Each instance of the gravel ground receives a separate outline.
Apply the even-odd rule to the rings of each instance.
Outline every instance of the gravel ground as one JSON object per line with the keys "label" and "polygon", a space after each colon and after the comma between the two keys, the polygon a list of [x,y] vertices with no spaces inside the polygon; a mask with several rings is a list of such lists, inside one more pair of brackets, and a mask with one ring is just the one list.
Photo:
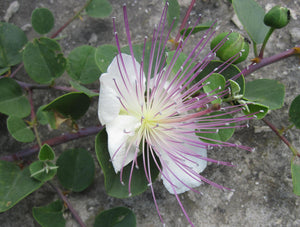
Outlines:
{"label": "gravel ground", "polygon": [[[291,151],[260,121],[251,121],[249,128],[239,129],[231,141],[255,148],[255,152],[248,152],[236,149],[216,149],[209,152],[209,156],[216,159],[233,162],[237,167],[218,166],[211,163],[203,173],[204,176],[213,181],[234,189],[234,192],[222,191],[204,183],[199,189],[203,195],[188,192],[179,196],[183,204],[195,226],[300,226],[300,198],[293,194],[290,167]],[[81,193],[71,193],[68,197],[86,224],[92,227],[95,216],[101,211],[118,206],[127,206],[135,212],[138,226],[146,227],[161,226],[153,201],[150,189],[139,196],[124,200],[108,197],[104,190],[104,179],[98,163],[97,168],[95,180],[91,187]],[[283,109],[270,112],[266,118],[279,128],[288,126],[288,108],[291,102],[300,92],[299,58],[289,58],[252,74],[247,80],[262,78],[271,78],[279,80],[286,86],[286,98]],[[66,29],[61,34],[63,38],[59,41],[66,55],[75,47],[85,44],[96,46],[103,44],[114,44],[111,18],[103,19],[94,19],[84,16],[82,20],[76,20]],[[132,33],[132,38],[135,43],[141,42],[146,34],[150,37],[152,28],[158,21],[162,10],[161,0],[126,1],[110,0],[113,6],[112,16],[117,16],[117,30],[123,31],[122,2],[126,2],[128,7],[129,21]],[[29,39],[38,36],[29,25],[32,10],[38,7],[48,7],[54,14],[56,19],[54,31],[67,21],[85,2],[77,0],[19,0],[19,9],[8,21],[24,28]],[[282,2],[278,0],[258,0],[260,4],[267,10],[276,4],[282,4],[291,9],[292,19],[288,27],[276,32],[272,37],[266,51],[265,56],[281,52],[300,43],[300,2],[296,0],[287,0]],[[55,193],[47,184],[29,196],[7,212],[0,214],[0,226],[39,226],[33,219],[31,211],[33,206],[42,206],[58,198]],[[234,12],[227,0],[197,0],[196,6],[192,13],[191,20],[194,21],[200,12],[203,16],[203,21],[209,21],[213,19],[219,19],[219,32],[231,30],[241,31],[231,20]],[[176,198],[167,192],[161,182],[157,181],[154,185],[156,191],[158,205],[167,226],[189,226],[177,203]],[[19,150],[24,145],[14,141],[7,133],[4,119],[0,119],[0,140],[1,154],[11,153]],[[85,147],[94,155],[94,136],[55,147],[55,151],[59,153],[66,148]],[[97,121],[97,103],[95,99],[85,118],[78,123],[80,127],[92,125]],[[40,91],[35,94],[38,104],[46,103],[61,93]],[[284,134],[296,147],[300,147],[300,130],[292,129]],[[4,20],[4,16],[12,0],[0,0],[0,20]],[[59,134],[44,128],[39,128],[43,140]],[[66,213],[68,227],[77,226],[70,214]],[[189,0],[181,0],[182,15],[188,7]],[[126,44],[125,34],[120,33],[121,44]],[[67,77],[62,77],[59,81],[62,85],[67,83]],[[24,71],[17,75],[18,79],[23,79]],[[90,87],[99,88],[97,82]],[[195,40],[201,35],[195,35]]]}

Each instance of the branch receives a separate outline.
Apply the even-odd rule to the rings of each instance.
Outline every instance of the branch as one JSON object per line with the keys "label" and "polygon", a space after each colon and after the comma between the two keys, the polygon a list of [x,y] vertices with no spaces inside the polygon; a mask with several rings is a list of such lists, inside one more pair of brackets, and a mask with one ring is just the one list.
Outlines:
{"label": "branch", "polygon": [[[54,146],[70,141],[92,135],[96,134],[101,130],[103,129],[103,126],[99,125],[101,126],[93,126],[88,128],[84,128],[79,130],[75,133],[67,133],[61,136],[56,137],[42,142],[42,146],[43,144],[47,144],[50,146]],[[16,161],[33,154],[38,152],[39,151],[39,147],[38,145],[34,145],[34,146],[22,150],[14,154],[1,157],[0,160],[11,161]]]}

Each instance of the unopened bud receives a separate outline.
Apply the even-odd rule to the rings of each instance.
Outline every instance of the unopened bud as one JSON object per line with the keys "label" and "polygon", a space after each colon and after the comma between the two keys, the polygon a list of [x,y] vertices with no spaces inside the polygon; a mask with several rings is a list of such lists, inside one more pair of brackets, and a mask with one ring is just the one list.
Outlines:
{"label": "unopened bud", "polygon": [[267,12],[264,18],[264,24],[268,26],[277,29],[281,28],[285,26],[289,23],[290,19],[290,12],[287,8],[279,6],[275,6],[268,12]]}

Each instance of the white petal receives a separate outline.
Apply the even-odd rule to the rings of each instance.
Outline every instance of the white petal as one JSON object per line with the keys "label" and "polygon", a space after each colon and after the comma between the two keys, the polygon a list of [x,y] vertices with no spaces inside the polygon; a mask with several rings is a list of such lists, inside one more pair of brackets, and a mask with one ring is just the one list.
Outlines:
{"label": "white petal", "polygon": [[[197,158],[190,156],[186,157],[190,160],[185,160],[184,164],[188,166],[192,169],[188,175],[189,169],[182,166],[181,168],[177,165],[173,159],[169,157],[167,153],[162,153],[161,159],[163,159],[163,162],[167,165],[169,169],[163,168],[162,173],[162,179],[165,187],[172,194],[179,194],[184,192],[190,190],[190,188],[198,187],[201,183],[199,178],[192,173],[192,171],[197,173],[201,172],[205,169],[207,165],[207,161]],[[204,157],[207,157],[207,153],[206,149],[192,146],[187,144],[185,147],[195,151],[195,153]],[[167,180],[163,175],[165,175],[170,181]],[[171,181],[172,185],[170,184]]]}
{"label": "white petal", "polygon": [[123,115],[119,115],[111,122],[106,125],[106,129],[108,136],[108,148],[114,169],[116,173],[120,171],[122,167],[126,166],[130,162],[134,159],[134,157],[136,150],[136,144],[133,140],[137,129],[141,125],[139,120],[133,116]]}
{"label": "white petal", "polygon": [[[128,92],[124,83],[124,80],[127,84],[127,88],[132,89],[129,93],[135,92],[135,88],[134,84],[138,77],[135,72],[134,61],[138,74],[140,71],[140,65],[135,59],[133,62],[132,56],[125,54],[121,54],[126,70],[126,74],[121,63],[120,55],[118,55],[118,60],[116,56],[108,67],[107,73],[102,74],[100,77],[100,89],[98,109],[98,115],[100,122],[104,125],[113,120],[118,116],[122,107],[118,98],[120,97],[119,90],[123,96],[128,96]],[[122,75],[125,78],[127,73],[129,79],[122,79]],[[117,83],[119,91],[116,86]]]}

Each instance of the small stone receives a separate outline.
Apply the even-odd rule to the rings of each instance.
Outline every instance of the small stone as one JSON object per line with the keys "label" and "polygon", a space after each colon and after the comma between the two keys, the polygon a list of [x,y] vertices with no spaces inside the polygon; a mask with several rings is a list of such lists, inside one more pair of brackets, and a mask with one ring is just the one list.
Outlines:
{"label": "small stone", "polygon": [[14,14],[19,10],[20,5],[18,1],[15,1],[11,3],[8,8],[4,17],[4,21],[6,22],[10,21],[9,20],[13,15]]}
{"label": "small stone", "polygon": [[98,40],[98,36],[94,33],[93,32],[88,42],[90,45],[95,45],[96,44]]}
{"label": "small stone", "polygon": [[270,129],[270,127],[266,126],[254,126],[254,133],[268,132],[273,130]]}
{"label": "small stone", "polygon": [[292,40],[292,42],[296,42],[295,43],[299,41],[300,41],[300,28],[296,27],[290,29],[290,33]]}
{"label": "small stone", "polygon": [[236,14],[234,14],[234,15],[231,19],[232,22],[241,30],[243,30],[243,26],[239,19],[238,18]]}
{"label": "small stone", "polygon": [[22,30],[26,32],[27,31],[29,31],[32,27],[32,25],[28,23],[28,24],[23,25],[21,28]]}

